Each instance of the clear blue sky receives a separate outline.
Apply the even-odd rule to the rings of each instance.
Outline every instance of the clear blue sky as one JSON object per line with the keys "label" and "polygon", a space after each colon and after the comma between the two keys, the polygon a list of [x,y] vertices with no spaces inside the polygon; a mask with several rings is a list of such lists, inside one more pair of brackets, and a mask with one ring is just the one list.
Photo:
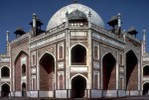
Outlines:
{"label": "clear blue sky", "polygon": [[[24,31],[28,32],[32,28],[28,25],[32,18],[32,14],[35,13],[41,20],[44,24],[42,28],[45,30],[48,22],[52,15],[58,10],[63,7],[72,3],[73,3],[73,0],[0,0],[0,53],[5,53],[6,43],[6,39],[5,34],[8,29],[10,32],[10,40],[13,40],[16,36],[13,34],[17,27],[21,27],[25,30]],[[129,27],[134,26],[139,33],[138,33],[137,37],[142,40],[142,30],[146,28],[147,33],[147,37],[146,35],[147,41],[147,51],[149,51],[149,10],[149,0],[78,0],[78,2],[87,6],[88,6],[96,11],[102,18],[105,24],[105,28],[109,30],[107,23],[112,16],[117,14],[120,13],[122,14],[122,20],[123,24],[122,25],[122,29],[128,30]]]}

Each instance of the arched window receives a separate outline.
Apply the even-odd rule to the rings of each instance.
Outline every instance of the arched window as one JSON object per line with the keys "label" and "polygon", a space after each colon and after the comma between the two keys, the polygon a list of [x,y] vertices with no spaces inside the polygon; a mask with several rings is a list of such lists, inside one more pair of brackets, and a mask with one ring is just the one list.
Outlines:
{"label": "arched window", "polygon": [[26,65],[24,63],[22,66],[22,76],[25,76],[26,74]]}
{"label": "arched window", "polygon": [[61,45],[59,48],[59,58],[63,58],[63,47]]}
{"label": "arched window", "polygon": [[72,48],[71,53],[71,61],[72,65],[85,65],[86,63],[86,50],[83,46],[79,45],[76,45],[76,46]]}
{"label": "arched window", "polygon": [[149,66],[145,66],[143,69],[143,76],[149,76]]}
{"label": "arched window", "polygon": [[8,67],[3,67],[1,70],[1,77],[10,77],[10,72]]}

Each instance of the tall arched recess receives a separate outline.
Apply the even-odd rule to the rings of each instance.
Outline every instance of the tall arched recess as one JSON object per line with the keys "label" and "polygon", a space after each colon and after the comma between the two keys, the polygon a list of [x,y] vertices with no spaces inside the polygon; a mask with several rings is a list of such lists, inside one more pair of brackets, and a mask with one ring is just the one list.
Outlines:
{"label": "tall arched recess", "polygon": [[102,60],[103,74],[103,90],[115,90],[116,88],[116,60],[112,54],[110,53],[109,53],[105,55]]}
{"label": "tall arched recess", "polygon": [[126,55],[126,89],[129,90],[137,90],[138,88],[138,60],[136,56],[132,50],[131,50],[127,52]]}
{"label": "tall arched recess", "polygon": [[54,87],[53,84],[53,73],[55,72],[54,68],[55,69],[54,65],[55,66],[54,62],[55,62],[54,58],[51,54],[45,53],[41,58],[39,62],[40,66],[40,90],[45,91],[53,90],[51,89]]}
{"label": "tall arched recess", "polygon": [[[21,82],[22,74],[22,63],[25,63],[26,65],[26,78],[27,76],[26,81],[27,81],[26,86],[28,91],[29,89],[29,73],[28,68],[29,70],[28,66],[29,68],[29,57],[27,53],[23,51],[20,51],[15,60],[14,67],[15,65],[15,90],[17,91],[21,91],[21,86],[22,88],[21,84],[22,86]],[[23,61],[22,59],[23,57]]]}

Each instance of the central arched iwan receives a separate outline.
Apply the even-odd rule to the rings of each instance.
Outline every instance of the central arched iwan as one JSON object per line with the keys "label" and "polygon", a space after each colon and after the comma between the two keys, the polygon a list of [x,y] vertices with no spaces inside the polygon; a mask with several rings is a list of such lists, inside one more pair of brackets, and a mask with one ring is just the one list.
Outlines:
{"label": "central arched iwan", "polygon": [[40,66],[40,90],[45,91],[53,90],[51,89],[54,87],[53,84],[53,73],[55,72],[54,67],[55,69],[54,65],[55,67],[54,63],[54,61],[55,63],[54,58],[51,54],[45,53],[41,58],[39,62]]}
{"label": "central arched iwan", "polygon": [[103,72],[103,90],[115,90],[116,88],[116,60],[112,54],[110,53],[106,54],[103,58],[102,62]]}
{"label": "central arched iwan", "polygon": [[138,60],[136,56],[132,50],[131,50],[127,52],[126,55],[126,89],[129,90],[137,90],[138,86],[138,66],[137,68],[138,64]]}

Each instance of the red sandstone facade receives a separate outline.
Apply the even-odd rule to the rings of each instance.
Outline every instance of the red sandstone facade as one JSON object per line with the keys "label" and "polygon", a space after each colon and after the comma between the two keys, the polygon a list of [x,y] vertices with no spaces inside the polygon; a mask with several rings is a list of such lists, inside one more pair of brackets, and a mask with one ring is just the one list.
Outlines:
{"label": "red sandstone facade", "polygon": [[[16,30],[16,39],[8,43],[8,53],[5,55],[1,55],[1,59],[7,59],[5,60],[1,60],[0,65],[6,67],[5,72],[9,73],[1,82],[1,96],[8,96],[9,92],[12,96],[19,97],[23,96],[32,97],[71,98],[90,98],[113,97],[121,97],[135,95],[144,95],[148,93],[149,87],[147,80],[143,75],[147,76],[149,69],[145,70],[145,65],[148,67],[149,58],[146,52],[143,53],[144,42],[143,42],[135,38],[136,33],[135,29],[127,32],[120,31],[122,32],[117,33],[118,28],[113,28],[112,31],[105,30],[102,20],[98,14],[90,8],[85,6],[81,4],[72,4],[63,8],[56,12],[50,20],[46,31],[41,30],[40,26],[43,24],[39,21],[34,13],[33,17],[33,21],[30,23],[32,27],[32,31],[25,33],[20,29]],[[112,19],[108,24],[112,26],[118,25]],[[63,17],[67,19],[63,24],[62,22],[58,17]],[[59,13],[65,13],[64,15],[58,16]],[[120,21],[118,14],[116,21]],[[70,12],[66,7],[70,8]],[[78,10],[75,10],[76,6]],[[3,69],[1,66],[1,72]],[[53,24],[54,20],[56,22]],[[2,79],[3,74],[1,74]]]}

